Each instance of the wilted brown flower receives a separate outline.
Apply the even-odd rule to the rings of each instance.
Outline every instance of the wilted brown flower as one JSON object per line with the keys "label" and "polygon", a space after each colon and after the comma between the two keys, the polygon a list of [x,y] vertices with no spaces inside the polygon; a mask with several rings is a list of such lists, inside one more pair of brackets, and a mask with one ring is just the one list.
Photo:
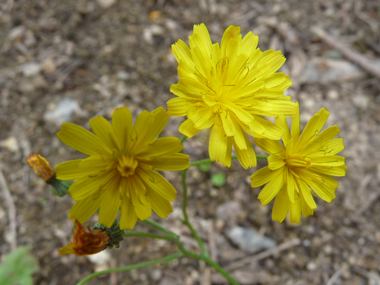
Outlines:
{"label": "wilted brown flower", "polygon": [[70,243],[66,246],[59,249],[59,255],[74,254],[78,256],[85,255],[89,255],[97,253],[103,250],[108,246],[110,238],[107,232],[100,229],[91,230],[89,226],[87,227],[88,233],[86,230],[78,221],[75,221],[76,225],[73,235],[73,243]]}
{"label": "wilted brown flower", "polygon": [[29,154],[29,156],[27,159],[28,164],[30,165],[38,176],[46,182],[48,182],[54,177],[55,173],[53,169],[50,166],[48,162],[45,158],[41,156],[37,153],[33,154]]}

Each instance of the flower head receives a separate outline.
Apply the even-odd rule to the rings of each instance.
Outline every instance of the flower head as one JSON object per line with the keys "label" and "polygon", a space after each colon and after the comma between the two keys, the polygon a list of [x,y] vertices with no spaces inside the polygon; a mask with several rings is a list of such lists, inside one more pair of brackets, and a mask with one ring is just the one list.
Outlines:
{"label": "flower head", "polygon": [[300,136],[300,125],[299,112],[293,117],[290,134],[284,116],[276,118],[277,125],[285,130],[282,140],[283,145],[278,141],[255,138],[254,143],[270,154],[268,158],[268,166],[259,170],[251,176],[252,188],[268,183],[262,190],[258,197],[262,204],[266,205],[276,196],[272,214],[273,220],[283,222],[289,210],[290,222],[299,223],[302,214],[306,217],[313,214],[317,206],[313,198],[312,192],[329,203],[335,198],[335,191],[339,184],[332,176],[346,176],[345,157],[335,155],[344,149],[343,139],[333,139],[341,132],[337,126],[330,127],[320,133],[329,116],[329,112],[323,107],[319,112],[314,115],[307,124]]}
{"label": "flower head", "polygon": [[183,148],[178,138],[166,137],[156,139],[166,125],[170,116],[163,108],[158,108],[151,113],[144,111],[138,116],[133,127],[131,111],[126,107],[115,109],[112,118],[112,126],[107,120],[100,116],[90,120],[90,125],[95,134],[88,131],[72,123],[64,123],[57,135],[62,142],[79,151],[90,156],[89,157],[70,161],[59,164],[56,168],[57,178],[65,180],[77,179],[69,189],[72,198],[77,201],[69,213],[69,218],[76,219],[81,223],[86,222],[100,207],[99,216],[99,223],[110,228],[121,208],[120,229],[132,229],[136,223],[137,218],[143,220],[151,216],[151,210],[155,211],[160,217],[165,218],[172,212],[172,207],[169,201],[174,201],[176,194],[174,187],[161,175],[153,170],[168,170],[177,171],[189,167],[189,156],[177,152]]}
{"label": "flower head", "polygon": [[239,27],[232,26],[228,27],[223,36],[221,44],[217,43],[212,44],[208,30],[204,24],[194,25],[194,33],[189,38],[190,48],[181,40],[171,46],[178,63],[178,72],[180,79],[178,83],[171,86],[171,92],[178,96],[168,101],[167,105],[171,116],[182,116],[187,115],[187,120],[181,124],[179,131],[188,137],[191,137],[201,130],[211,128],[209,144],[209,152],[211,160],[218,161],[227,166],[231,165],[232,144],[243,168],[251,167],[256,165],[256,156],[246,133],[259,138],[281,139],[282,130],[274,124],[259,116],[277,116],[281,114],[285,116],[293,116],[296,110],[295,103],[289,101],[290,96],[283,96],[283,92],[292,84],[288,76],[283,73],[276,73],[286,60],[280,51],[268,50],[264,52],[257,48],[258,37],[250,32],[242,38]]}
{"label": "flower head", "polygon": [[48,182],[53,178],[55,174],[54,170],[50,167],[49,162],[43,157],[37,153],[33,154],[29,154],[29,156],[27,159],[28,164],[30,165],[38,176],[46,182]]}
{"label": "flower head", "polygon": [[77,221],[75,221],[76,227],[73,233],[73,243],[69,243],[69,245],[59,249],[59,255],[74,254],[78,256],[94,254],[104,250],[108,245],[110,239],[109,234],[105,231],[98,229],[91,230],[88,225],[87,230]]}

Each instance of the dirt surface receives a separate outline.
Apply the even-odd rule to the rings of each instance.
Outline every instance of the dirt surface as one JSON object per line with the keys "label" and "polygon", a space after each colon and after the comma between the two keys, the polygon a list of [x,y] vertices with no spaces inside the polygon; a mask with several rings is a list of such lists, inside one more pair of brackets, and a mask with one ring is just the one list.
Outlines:
{"label": "dirt surface", "polygon": [[[335,200],[329,204],[320,200],[314,216],[302,220],[300,224],[276,223],[271,220],[272,203],[264,208],[256,198],[260,188],[251,189],[249,179],[255,169],[244,170],[236,160],[229,169],[214,163],[207,173],[194,166],[189,172],[189,215],[216,260],[230,271],[241,284],[346,284],[351,285],[380,284],[380,202],[379,198],[380,162],[380,79],[368,74],[340,52],[326,44],[312,30],[317,26],[354,51],[366,56],[374,66],[380,59],[380,17],[379,2],[374,0],[310,1],[249,1],[183,0],[131,1],[113,0],[91,1],[3,0],[0,4],[0,167],[16,208],[16,237],[12,234],[9,203],[1,191],[0,208],[0,260],[4,259],[14,245],[27,245],[39,262],[40,270],[34,277],[35,284],[74,284],[96,270],[127,265],[159,258],[176,251],[176,246],[169,242],[135,238],[127,238],[121,246],[91,260],[86,257],[58,256],[58,249],[70,241],[74,224],[66,217],[73,203],[70,197],[58,198],[52,196],[48,186],[38,179],[25,162],[29,153],[39,152],[53,164],[82,156],[59,141],[55,135],[61,126],[51,117],[63,99],[74,105],[69,121],[84,126],[92,116],[102,114],[109,119],[115,107],[129,106],[134,116],[144,109],[151,111],[160,106],[166,107],[166,101],[174,96],[169,91],[170,86],[178,81],[176,70],[177,63],[170,51],[171,44],[181,38],[187,43],[194,24],[204,22],[209,29],[213,41],[220,41],[224,31],[230,25],[240,25],[243,34],[252,31],[260,36],[259,47],[263,50],[270,48],[283,50],[287,60],[283,69],[295,82],[288,92],[300,105],[303,124],[323,106],[332,112],[326,126],[337,124],[341,130],[340,137],[344,138],[346,147],[342,154],[346,157],[347,176],[340,179]],[[89,284],[227,284],[222,278],[202,262],[182,258],[169,264],[109,275],[92,280]],[[277,246],[264,254],[251,254],[235,246],[225,233],[237,226],[253,229],[276,242]],[[181,233],[188,248],[196,250],[188,230],[180,223],[182,194],[180,184],[180,173],[164,173],[178,191],[173,214],[165,221],[152,217],[175,232]],[[185,149],[191,160],[207,158],[207,131],[185,142]],[[179,136],[178,127],[184,118],[172,118],[162,135]],[[218,188],[210,182],[210,175],[223,172],[228,181]],[[238,260],[251,255],[249,262],[239,265]],[[151,230],[141,223],[137,223],[136,230]],[[232,211],[217,211],[223,206]],[[95,215],[88,224],[98,221]],[[259,166],[266,166],[266,161],[260,161]]]}

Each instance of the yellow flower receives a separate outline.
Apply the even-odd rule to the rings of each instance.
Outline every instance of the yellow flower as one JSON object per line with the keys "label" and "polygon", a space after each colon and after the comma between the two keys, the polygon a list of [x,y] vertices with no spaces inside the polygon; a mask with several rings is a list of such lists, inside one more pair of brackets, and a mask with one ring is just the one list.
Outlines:
{"label": "yellow flower", "polygon": [[171,46],[178,63],[178,72],[180,79],[178,83],[171,86],[171,92],[178,96],[167,102],[169,113],[173,116],[182,116],[187,115],[187,120],[181,124],[179,131],[188,137],[192,137],[201,130],[211,128],[209,144],[209,152],[211,160],[220,162],[226,166],[231,166],[231,154],[233,145],[238,158],[244,168],[248,168],[256,165],[256,156],[251,143],[246,133],[259,138],[281,139],[282,130],[274,124],[259,116],[277,116],[281,114],[285,116],[291,116],[295,114],[295,103],[289,101],[290,96],[283,96],[283,92],[292,84],[288,76],[283,73],[276,73],[286,60],[280,51],[269,50],[262,52],[257,46],[259,37],[249,32],[243,39],[240,33],[240,27],[230,26],[225,32],[220,46],[216,43],[212,44],[207,28],[204,24],[194,25],[194,33],[189,38],[190,48],[181,40]]}
{"label": "yellow flower", "polygon": [[88,225],[87,231],[78,221],[75,221],[76,227],[73,232],[73,243],[70,243],[66,246],[59,249],[59,255],[74,254],[78,256],[85,255],[89,255],[97,253],[104,250],[109,245],[110,238],[107,232],[100,229],[91,230]]}
{"label": "yellow flower", "polygon": [[273,208],[272,217],[274,221],[283,222],[289,210],[290,222],[299,223],[302,214],[306,217],[313,214],[317,206],[313,198],[312,192],[329,203],[335,198],[335,191],[339,184],[332,176],[346,176],[345,157],[335,155],[344,149],[343,139],[333,139],[341,132],[337,126],[330,127],[320,133],[329,116],[329,112],[323,107],[319,112],[314,115],[307,124],[300,136],[300,125],[299,112],[293,117],[290,134],[285,118],[281,116],[276,118],[276,124],[285,130],[282,140],[283,145],[278,141],[254,138],[255,144],[270,154],[268,158],[268,166],[259,170],[251,176],[252,188],[268,183],[262,190],[257,198],[266,206],[277,194]]}
{"label": "yellow flower", "polygon": [[47,183],[53,178],[55,174],[54,170],[50,167],[49,162],[43,157],[37,153],[33,154],[29,154],[29,156],[27,159],[28,164],[32,167],[36,174]]}
{"label": "yellow flower", "polygon": [[136,223],[137,218],[144,220],[151,216],[151,210],[155,211],[159,217],[166,218],[172,211],[172,207],[169,201],[174,201],[177,192],[171,184],[161,175],[153,170],[168,170],[175,171],[184,169],[189,167],[189,156],[178,153],[183,148],[178,138],[166,137],[156,139],[166,125],[170,116],[163,108],[158,108],[151,113],[144,111],[138,116],[133,127],[131,111],[126,107],[115,109],[112,118],[112,126],[107,120],[100,116],[90,120],[90,125],[95,135],[88,131],[72,123],[64,123],[57,135],[62,142],[75,149],[90,156],[88,158],[69,161],[59,164],[56,168],[57,178],[64,180],[77,179],[69,189],[72,198],[77,201],[69,213],[69,218],[76,219],[81,223],[87,221],[99,207],[99,222],[107,227],[111,226],[121,208],[120,229],[132,229]]}

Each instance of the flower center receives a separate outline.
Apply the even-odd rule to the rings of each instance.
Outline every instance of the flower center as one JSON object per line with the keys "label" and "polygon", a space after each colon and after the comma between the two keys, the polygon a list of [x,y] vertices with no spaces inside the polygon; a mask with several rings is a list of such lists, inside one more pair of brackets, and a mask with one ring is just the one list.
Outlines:
{"label": "flower center", "polygon": [[138,166],[138,161],[136,160],[131,156],[125,155],[119,156],[117,168],[120,174],[123,176],[127,177],[131,175],[134,175],[136,167]]}
{"label": "flower center", "polygon": [[311,159],[299,156],[290,156],[286,158],[286,163],[289,167],[294,168],[307,168],[311,166]]}

